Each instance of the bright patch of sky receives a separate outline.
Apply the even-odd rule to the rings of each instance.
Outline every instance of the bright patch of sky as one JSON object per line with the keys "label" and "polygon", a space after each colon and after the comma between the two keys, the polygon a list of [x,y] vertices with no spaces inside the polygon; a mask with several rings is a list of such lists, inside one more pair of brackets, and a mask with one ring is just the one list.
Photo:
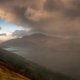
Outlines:
{"label": "bright patch of sky", "polygon": [[0,20],[0,28],[1,26],[0,34],[3,33],[11,33],[15,31],[16,30],[21,30],[23,28],[16,26],[18,25],[12,24],[11,23],[4,21],[6,20]]}

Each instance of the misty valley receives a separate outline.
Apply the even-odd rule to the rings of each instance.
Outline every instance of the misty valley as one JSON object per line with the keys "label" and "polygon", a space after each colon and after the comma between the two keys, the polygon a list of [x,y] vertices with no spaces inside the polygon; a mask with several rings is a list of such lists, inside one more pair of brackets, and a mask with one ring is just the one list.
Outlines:
{"label": "misty valley", "polygon": [[0,80],[25,80],[80,80],[80,0],[0,0]]}
{"label": "misty valley", "polygon": [[21,38],[13,39],[5,42],[1,44],[1,47],[4,49],[17,54],[22,56],[23,57],[27,60],[29,60],[42,66],[53,71],[54,72],[58,72],[72,77],[78,79],[80,79],[79,74],[80,76],[80,53],[79,55],[80,49],[79,51],[80,42],[77,40],[80,38],[74,39],[76,38],[70,39],[65,39],[57,37],[51,37],[44,34],[38,33],[37,34],[35,33],[32,35],[28,36],[24,36]]}

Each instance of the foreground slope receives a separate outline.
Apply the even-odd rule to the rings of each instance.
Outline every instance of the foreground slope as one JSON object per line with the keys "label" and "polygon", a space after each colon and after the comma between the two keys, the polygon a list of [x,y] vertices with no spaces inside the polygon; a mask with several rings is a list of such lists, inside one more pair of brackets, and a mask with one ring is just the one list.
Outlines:
{"label": "foreground slope", "polygon": [[0,49],[0,62],[2,63],[6,63],[10,69],[14,70],[23,75],[32,79],[33,80],[75,80],[71,78],[61,74],[55,73],[52,72],[38,65],[27,60],[26,60],[20,56],[17,55],[9,52],[2,49]]}

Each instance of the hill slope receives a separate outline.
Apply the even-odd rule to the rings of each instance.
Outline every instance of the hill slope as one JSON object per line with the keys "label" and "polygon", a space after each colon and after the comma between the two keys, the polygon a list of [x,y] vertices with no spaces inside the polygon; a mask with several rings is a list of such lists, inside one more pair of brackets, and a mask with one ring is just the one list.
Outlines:
{"label": "hill slope", "polygon": [[[67,75],[71,76],[80,80],[80,38],[68,38],[70,39],[66,38],[67,39],[63,38],[62,38],[54,36],[52,37],[53,36],[49,36],[42,34],[38,33],[40,34],[34,34],[29,36],[25,36],[21,38],[10,40],[6,42],[1,45],[0,46],[4,48],[5,46],[11,48],[11,47],[14,48],[20,47],[20,49],[16,51],[13,51],[20,55],[24,57],[24,58],[32,61],[38,64],[46,67],[53,71],[63,73]],[[24,49],[26,50],[23,50]]]}
{"label": "hill slope", "polygon": [[23,58],[17,55],[4,50],[0,49],[0,61],[5,63],[9,65],[9,66],[14,68],[16,70],[21,73],[24,73],[25,76],[32,78],[32,80],[75,80],[71,78],[63,75],[62,74],[54,73],[48,70],[47,69],[40,66],[27,60],[26,60]]}

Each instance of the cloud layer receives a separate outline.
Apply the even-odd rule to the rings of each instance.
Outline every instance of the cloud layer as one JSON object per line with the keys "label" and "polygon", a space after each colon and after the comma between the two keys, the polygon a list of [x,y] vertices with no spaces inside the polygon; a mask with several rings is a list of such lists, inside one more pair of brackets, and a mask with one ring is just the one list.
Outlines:
{"label": "cloud layer", "polygon": [[0,43],[2,43],[3,42],[14,38],[11,34],[3,33],[1,34],[0,35]]}
{"label": "cloud layer", "polygon": [[28,25],[33,28],[49,33],[54,33],[64,35],[62,34],[67,35],[80,35],[80,26],[79,28],[80,24],[80,1],[78,0],[33,0],[35,1],[31,0],[0,0],[0,17],[7,20],[8,21],[10,21],[19,25],[23,25],[21,26],[26,27],[26,25]]}

